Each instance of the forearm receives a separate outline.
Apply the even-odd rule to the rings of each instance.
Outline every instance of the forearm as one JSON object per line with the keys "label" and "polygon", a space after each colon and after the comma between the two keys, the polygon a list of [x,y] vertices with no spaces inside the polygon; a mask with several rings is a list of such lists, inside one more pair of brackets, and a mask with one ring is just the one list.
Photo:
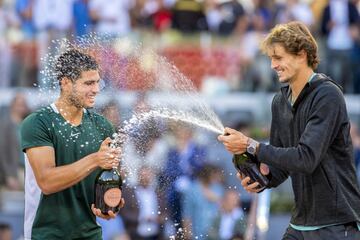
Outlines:
{"label": "forearm", "polygon": [[274,146],[261,143],[258,152],[258,160],[263,163],[273,166],[282,170],[290,172],[293,171],[305,173],[312,173],[313,171],[319,163],[320,159],[320,153],[315,152],[314,150],[309,147],[303,146],[292,147],[286,148],[274,147]]}
{"label": "forearm", "polygon": [[38,180],[38,183],[44,194],[50,194],[58,192],[70,187],[74,185],[79,182],[86,177],[93,171],[97,168],[96,160],[95,158],[97,154],[93,153],[71,164],[66,165],[62,166],[56,166],[46,169]]}

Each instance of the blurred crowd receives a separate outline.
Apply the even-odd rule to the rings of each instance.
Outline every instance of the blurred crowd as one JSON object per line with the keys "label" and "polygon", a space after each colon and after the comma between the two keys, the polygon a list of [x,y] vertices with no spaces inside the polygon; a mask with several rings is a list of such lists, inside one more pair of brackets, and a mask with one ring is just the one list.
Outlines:
{"label": "blurred crowd", "polygon": [[[121,162],[120,171],[124,179],[123,194],[126,204],[116,219],[110,221],[98,219],[103,228],[103,234],[104,240],[153,239],[253,239],[256,235],[256,197],[245,192],[241,187],[235,175],[236,171],[231,162],[231,155],[221,146],[217,146],[216,135],[178,122],[150,119],[133,131],[134,135],[130,134],[123,149],[124,153]],[[19,137],[18,133],[19,125],[23,119],[30,111],[25,95],[21,92],[16,92],[9,106],[1,108],[0,130],[3,136],[0,140],[0,148],[2,153],[0,157],[0,212],[15,211],[10,207],[12,200],[8,197],[10,192],[23,192],[24,158],[19,146]],[[117,101],[111,100],[99,106],[97,110],[113,123],[114,127],[120,128],[127,115]],[[230,126],[258,139],[266,142],[269,134],[266,130],[260,133],[252,128],[251,123],[239,121]],[[360,132],[356,124],[352,123],[351,134],[354,146],[355,161],[358,171],[360,171]],[[131,107],[132,113],[147,111],[150,107],[147,96],[140,93]],[[4,234],[9,234],[10,226],[3,225]]]}
{"label": "blurred crowd", "polygon": [[[1,0],[0,5],[0,87],[32,87],[40,82],[39,69],[43,68],[41,60],[45,55],[54,39],[66,38],[71,39],[91,33],[117,38],[132,36],[138,41],[157,42],[156,51],[170,59],[183,72],[199,87],[213,75],[229,81],[231,90],[256,91],[273,91],[278,88],[277,81],[270,68],[267,58],[259,52],[259,43],[264,34],[276,24],[296,20],[301,21],[308,25],[318,40],[321,57],[321,63],[318,70],[325,72],[341,84],[347,93],[360,93],[360,75],[358,66],[360,62],[360,39],[359,0],[353,0],[254,0],[250,1],[240,0],[114,0],[110,1],[100,0]],[[203,56],[204,48],[211,48],[215,63],[201,65],[209,56]],[[196,42],[200,43],[189,51],[189,46],[185,40],[197,35]],[[176,45],[171,45],[167,41],[176,38],[181,40]],[[141,37],[144,32],[153,36],[146,39]],[[232,54],[229,59],[217,55]],[[177,60],[179,55],[185,55],[184,59]],[[192,63],[198,63],[202,66],[198,67]],[[213,70],[214,66],[221,69]],[[212,43],[220,41],[218,45]]]}
{"label": "blurred crowd", "polygon": [[[39,84],[41,80],[39,72],[42,67],[41,59],[49,50],[52,40],[65,37],[70,39],[94,32],[115,38],[141,36],[145,33],[151,35],[149,42],[159,40],[156,51],[172,60],[176,66],[193,80],[199,77],[198,88],[202,89],[212,73],[217,78],[221,77],[229,83],[231,89],[239,91],[275,91],[279,86],[266,57],[260,53],[259,44],[264,34],[276,24],[296,20],[306,23],[314,33],[319,44],[321,62],[318,71],[326,73],[343,86],[345,93],[360,94],[360,20],[359,15],[360,1],[332,0],[292,0],[286,1],[274,0],[103,0],[0,0],[0,88],[33,87]],[[220,147],[214,147],[215,135],[209,144],[209,138],[186,126],[163,123],[160,128],[147,126],[140,131],[147,137],[131,138],[126,147],[121,169],[125,182],[123,195],[127,204],[114,221],[99,221],[103,227],[104,239],[168,239],[173,236],[180,236],[184,239],[244,239],[254,234],[249,226],[254,225],[254,198],[242,190],[236,178],[230,155]],[[23,92],[17,92],[9,105],[0,107],[0,186],[0,212],[6,210],[6,191],[23,191],[24,156],[20,150],[19,141],[19,125],[31,110]],[[102,105],[99,110],[117,127],[121,125],[124,114],[115,100]],[[356,165],[360,177],[360,130],[355,121],[351,129]],[[144,111],[148,106],[145,95],[139,95],[139,99],[132,107],[132,111]],[[247,135],[251,136],[251,125],[247,122],[238,122],[231,127],[244,131],[250,131]],[[211,48],[215,61],[212,66],[206,62],[209,56],[202,54],[204,47]],[[168,35],[180,37],[179,43],[166,44]],[[0,233],[9,236],[10,227],[1,223]],[[188,39],[199,43],[186,46]],[[230,67],[234,67],[225,73],[221,68]],[[260,136],[267,142],[267,132]],[[232,58],[226,58],[223,53],[230,53]],[[200,66],[194,75],[193,69]]]}

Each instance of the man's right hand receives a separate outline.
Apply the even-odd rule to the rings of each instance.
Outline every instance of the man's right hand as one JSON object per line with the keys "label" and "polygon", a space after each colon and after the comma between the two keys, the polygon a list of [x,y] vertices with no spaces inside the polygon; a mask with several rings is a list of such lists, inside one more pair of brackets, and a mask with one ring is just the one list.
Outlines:
{"label": "man's right hand", "polygon": [[[241,184],[247,192],[252,193],[256,193],[262,191],[260,190],[263,190],[256,187],[260,184],[258,182],[250,183],[250,177],[246,177],[242,174],[238,172],[237,175],[237,177],[241,180]],[[268,175],[270,171],[268,166],[266,164],[262,163],[260,165],[260,170],[261,174],[266,175]]]}
{"label": "man's right hand", "polygon": [[121,153],[121,149],[119,148],[114,148],[110,147],[111,139],[112,138],[108,137],[102,143],[99,150],[98,149],[97,156],[98,166],[104,169],[109,169],[115,166],[116,168],[119,164],[119,161]]}

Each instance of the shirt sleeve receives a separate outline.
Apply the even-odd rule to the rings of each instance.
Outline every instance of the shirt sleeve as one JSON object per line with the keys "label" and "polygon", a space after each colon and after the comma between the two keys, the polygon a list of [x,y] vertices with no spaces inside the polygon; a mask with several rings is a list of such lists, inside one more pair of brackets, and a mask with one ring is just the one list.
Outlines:
{"label": "shirt sleeve", "polygon": [[26,149],[34,147],[45,146],[49,146],[54,147],[52,139],[52,136],[50,132],[50,127],[45,123],[44,119],[41,119],[39,115],[35,113],[29,116],[22,122],[20,130],[21,140],[21,148],[23,152],[26,152]]}

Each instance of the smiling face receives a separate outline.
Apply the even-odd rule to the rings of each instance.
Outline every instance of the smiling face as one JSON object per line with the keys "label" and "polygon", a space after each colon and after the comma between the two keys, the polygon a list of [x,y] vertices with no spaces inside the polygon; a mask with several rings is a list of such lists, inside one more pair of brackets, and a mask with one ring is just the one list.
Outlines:
{"label": "smiling face", "polygon": [[267,53],[271,61],[271,67],[276,73],[281,83],[290,83],[296,79],[299,74],[303,69],[307,67],[306,61],[306,57],[304,52],[302,52],[297,55],[288,53],[282,45],[278,43],[274,43],[273,45],[268,48]]}
{"label": "smiling face", "polygon": [[62,85],[63,93],[69,103],[77,108],[92,108],[95,103],[95,99],[100,90],[100,78],[98,70],[91,70],[87,71],[82,71],[80,77],[74,81],[72,81],[66,78],[63,81]]}

